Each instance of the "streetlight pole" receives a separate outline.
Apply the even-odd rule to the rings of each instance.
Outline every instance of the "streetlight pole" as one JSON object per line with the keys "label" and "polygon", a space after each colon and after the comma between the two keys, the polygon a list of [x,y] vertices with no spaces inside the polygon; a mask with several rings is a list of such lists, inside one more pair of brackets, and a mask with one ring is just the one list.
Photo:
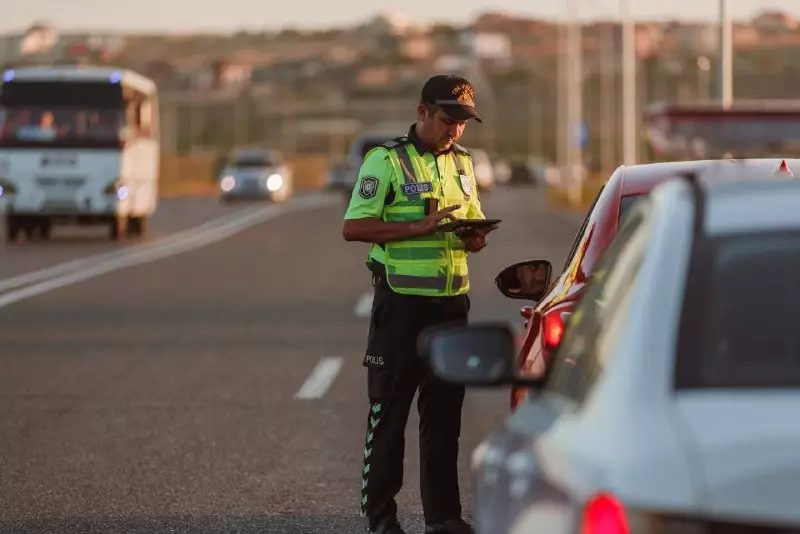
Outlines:
{"label": "streetlight pole", "polygon": [[636,115],[637,103],[636,78],[636,55],[635,22],[632,15],[632,0],[620,0],[622,27],[622,81],[623,115],[622,119],[623,127],[623,161],[626,166],[636,164],[637,156],[637,119]]}
{"label": "streetlight pole", "polygon": [[730,109],[733,99],[733,24],[730,11],[729,0],[719,0],[719,19],[720,73],[720,99],[723,109]]}

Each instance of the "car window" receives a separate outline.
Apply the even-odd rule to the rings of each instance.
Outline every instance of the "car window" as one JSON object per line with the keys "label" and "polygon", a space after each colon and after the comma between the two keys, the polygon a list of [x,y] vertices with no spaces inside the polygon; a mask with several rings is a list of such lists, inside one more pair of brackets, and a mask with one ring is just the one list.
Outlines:
{"label": "car window", "polygon": [[620,200],[620,207],[618,220],[621,222],[628,213],[633,205],[639,200],[648,196],[645,194],[640,194],[638,195],[633,195],[623,196]]}
{"label": "car window", "polygon": [[235,157],[232,163],[232,166],[238,168],[256,168],[269,167],[277,165],[280,163],[278,159],[268,154],[248,154]]}
{"label": "car window", "polygon": [[782,233],[756,233],[713,239],[694,261],[680,330],[677,357],[677,388],[764,388],[783,387],[800,388],[800,331],[796,324],[796,312],[800,296],[800,232]]}
{"label": "car window", "polygon": [[632,290],[642,262],[649,232],[648,204],[640,204],[630,214],[600,260],[597,268],[590,279],[589,288],[576,307],[560,344],[554,353],[552,365],[547,380],[546,389],[571,399],[579,403],[584,400],[600,375],[606,362],[600,349],[608,321],[621,306],[625,298]]}
{"label": "car window", "polygon": [[566,271],[572,260],[577,250],[579,245],[583,239],[588,227],[594,211],[595,207],[605,188],[605,184],[597,194],[591,205],[583,222],[576,236],[569,253],[567,256],[565,263],[562,269],[562,272]]}

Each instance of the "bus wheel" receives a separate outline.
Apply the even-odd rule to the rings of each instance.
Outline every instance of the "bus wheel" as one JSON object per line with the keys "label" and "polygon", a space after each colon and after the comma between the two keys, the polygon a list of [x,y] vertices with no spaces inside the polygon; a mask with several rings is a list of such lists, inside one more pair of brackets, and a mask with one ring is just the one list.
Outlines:
{"label": "bus wheel", "polygon": [[112,218],[110,222],[110,238],[115,241],[123,240],[127,232],[127,224],[128,220],[127,217],[117,216],[119,217]]}
{"label": "bus wheel", "polygon": [[129,235],[133,235],[141,237],[146,233],[147,229],[147,217],[131,217],[128,222],[128,231]]}
{"label": "bus wheel", "polygon": [[39,233],[40,237],[44,240],[50,240],[52,233],[52,221],[48,219],[44,219],[38,224]]}

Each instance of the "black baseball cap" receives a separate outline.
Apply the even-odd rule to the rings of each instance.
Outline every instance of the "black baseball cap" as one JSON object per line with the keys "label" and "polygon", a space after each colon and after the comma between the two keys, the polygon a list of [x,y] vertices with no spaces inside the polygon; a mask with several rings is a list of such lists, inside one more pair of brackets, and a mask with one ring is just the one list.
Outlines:
{"label": "black baseball cap", "polygon": [[462,77],[451,75],[443,74],[431,77],[422,88],[421,98],[423,102],[441,107],[448,117],[460,121],[474,119],[478,122],[483,122],[475,108],[474,99],[474,90],[471,82]]}

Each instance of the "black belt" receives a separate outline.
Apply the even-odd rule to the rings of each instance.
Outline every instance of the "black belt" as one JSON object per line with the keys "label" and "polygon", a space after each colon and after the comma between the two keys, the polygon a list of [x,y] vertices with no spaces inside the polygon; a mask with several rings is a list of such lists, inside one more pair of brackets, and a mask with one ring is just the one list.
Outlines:
{"label": "black belt", "polygon": [[386,270],[384,265],[374,261],[370,261],[367,265],[371,273],[372,277],[372,286],[376,287],[380,285],[383,286],[388,286],[388,283],[386,279]]}

